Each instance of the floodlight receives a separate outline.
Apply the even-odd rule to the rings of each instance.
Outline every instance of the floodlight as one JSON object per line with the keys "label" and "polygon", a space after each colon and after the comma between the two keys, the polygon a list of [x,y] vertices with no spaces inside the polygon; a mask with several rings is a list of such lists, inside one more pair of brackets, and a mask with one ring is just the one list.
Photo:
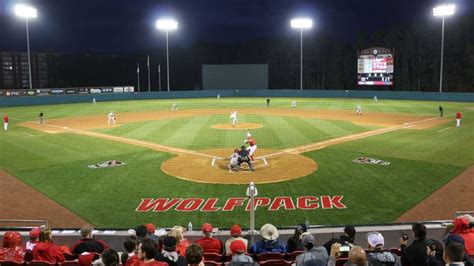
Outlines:
{"label": "floodlight", "polygon": [[17,4],[14,9],[16,15],[23,18],[36,18],[37,16],[37,11],[34,7],[22,4]]}
{"label": "floodlight", "polygon": [[454,4],[451,4],[447,5],[440,5],[434,8],[433,9],[433,15],[438,17],[442,16],[441,17],[453,15],[455,11],[455,6]]}
{"label": "floodlight", "polygon": [[176,30],[178,26],[178,22],[176,20],[170,19],[160,19],[156,21],[156,27],[157,29],[169,31],[170,30]]}
{"label": "floodlight", "polygon": [[314,22],[310,19],[304,18],[295,18],[297,19],[292,19],[290,22],[292,28],[304,29],[308,29],[312,27],[313,23]]}

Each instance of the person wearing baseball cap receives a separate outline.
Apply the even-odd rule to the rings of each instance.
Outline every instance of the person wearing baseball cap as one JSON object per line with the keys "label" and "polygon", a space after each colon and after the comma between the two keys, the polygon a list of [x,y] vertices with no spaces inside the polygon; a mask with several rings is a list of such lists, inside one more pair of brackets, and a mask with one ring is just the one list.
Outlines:
{"label": "person wearing baseball cap", "polygon": [[317,265],[319,266],[326,265],[328,260],[328,255],[325,248],[323,246],[315,247],[315,237],[311,234],[307,232],[301,234],[301,241],[305,249],[304,253],[301,254],[296,257],[296,266],[303,265]]}
{"label": "person wearing baseball cap", "polygon": [[283,242],[278,239],[279,235],[277,228],[271,224],[265,224],[260,228],[260,233],[262,240],[255,242],[251,249],[249,251],[254,254],[269,253],[286,253],[286,246]]}
{"label": "person wearing baseball cap", "polygon": [[179,255],[176,250],[177,242],[176,238],[172,236],[166,236],[163,240],[163,248],[162,252],[157,254],[155,258],[156,261],[159,261],[168,263],[168,265],[173,266],[185,266],[187,265],[185,257]]}
{"label": "person wearing baseball cap", "polygon": [[391,265],[401,265],[400,258],[394,254],[388,251],[384,250],[384,238],[382,234],[378,232],[370,232],[366,234],[366,238],[368,243],[368,248],[369,252],[367,254],[368,261],[370,265],[390,264]]}
{"label": "person wearing baseball cap", "polygon": [[344,234],[342,235],[338,238],[334,238],[330,240],[324,244],[323,245],[326,249],[328,254],[330,254],[331,248],[331,246],[335,243],[339,243],[342,245],[355,245],[354,239],[357,232],[354,226],[352,225],[346,225],[344,228]]}
{"label": "person wearing baseball cap", "polygon": [[0,260],[6,260],[13,261],[17,263],[23,263],[25,253],[25,249],[21,246],[21,242],[22,238],[20,234],[20,233],[12,231],[6,231],[3,237],[2,249],[0,249]]}
{"label": "person wearing baseball cap", "polygon": [[232,252],[230,248],[231,243],[236,240],[238,240],[242,241],[245,245],[245,250],[247,250],[248,242],[248,240],[244,238],[241,237],[241,229],[239,225],[235,224],[231,227],[230,231],[231,237],[225,243],[225,254],[228,255],[232,254]]}
{"label": "person wearing baseball cap", "polygon": [[223,252],[224,246],[220,240],[212,237],[213,229],[212,225],[208,223],[204,223],[201,228],[203,233],[204,237],[201,238],[196,240],[195,243],[200,245],[203,249],[204,254],[205,253],[214,253],[223,254]]}
{"label": "person wearing baseball cap", "polygon": [[295,251],[300,251],[305,250],[301,240],[301,237],[303,233],[307,232],[307,229],[305,224],[298,224],[295,229],[294,235],[287,240],[287,253],[291,253]]}
{"label": "person wearing baseball cap", "polygon": [[30,252],[32,251],[37,242],[39,242],[40,230],[38,227],[34,227],[36,228],[32,228],[29,234],[30,240],[25,243],[25,249]]}
{"label": "person wearing baseball cap", "polygon": [[232,256],[231,265],[235,265],[233,264],[240,265],[253,265],[254,261],[253,258],[245,254],[247,249],[247,244],[242,241],[243,240],[237,239],[231,242],[229,249],[230,248]]}
{"label": "person wearing baseball cap", "polygon": [[155,235],[156,228],[154,224],[150,223],[143,225],[146,227],[147,231],[145,238],[148,238],[153,240],[159,247],[160,250],[162,246],[162,243],[159,236]]}

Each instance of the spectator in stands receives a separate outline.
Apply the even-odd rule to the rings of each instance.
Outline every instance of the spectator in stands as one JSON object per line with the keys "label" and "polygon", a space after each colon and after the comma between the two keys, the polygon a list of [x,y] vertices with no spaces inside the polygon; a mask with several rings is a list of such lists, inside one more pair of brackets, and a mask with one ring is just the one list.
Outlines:
{"label": "spectator in stands", "polygon": [[29,234],[30,240],[25,243],[25,247],[26,251],[27,251],[31,252],[36,244],[39,240],[40,233],[40,229],[36,227],[32,229]]}
{"label": "spectator in stands", "polygon": [[175,237],[171,236],[166,236],[163,240],[163,248],[162,252],[157,254],[155,258],[158,261],[166,262],[169,266],[185,266],[187,265],[185,257],[181,256],[176,252],[176,248],[177,242]]}
{"label": "spectator in stands", "polygon": [[349,246],[355,245],[354,239],[357,231],[353,225],[346,225],[344,229],[344,234],[339,237],[340,238],[335,238],[330,240],[324,244],[323,245],[326,249],[328,254],[330,254],[330,252],[331,248],[334,243],[339,243],[342,245],[351,245]]}
{"label": "spectator in stands", "polygon": [[474,230],[470,228],[470,222],[469,218],[464,216],[461,216],[454,219],[453,223],[453,227],[450,233],[451,234],[457,234],[461,237],[463,238],[464,242],[465,253],[470,256],[474,256]]}
{"label": "spectator in stands", "polygon": [[308,264],[322,266],[327,265],[328,259],[328,255],[326,250],[323,246],[315,247],[315,240],[314,236],[306,232],[301,235],[301,240],[302,244],[305,249],[304,253],[301,254],[296,257],[296,265],[299,266],[307,265]]}
{"label": "spectator in stands", "polygon": [[248,252],[254,254],[269,253],[282,253],[286,252],[286,247],[284,243],[278,240],[279,234],[276,227],[271,224],[265,224],[260,228],[260,233],[262,240],[256,242]]}
{"label": "spectator in stands", "polygon": [[195,241],[195,243],[200,245],[203,249],[204,254],[205,253],[216,253],[223,254],[223,246],[222,242],[218,239],[212,237],[213,229],[212,225],[208,223],[204,223],[202,226],[202,233],[205,236]]}
{"label": "spectator in stands", "polygon": [[422,266],[427,266],[427,246],[431,245],[431,241],[426,238],[426,225],[419,223],[417,223],[412,226],[412,230],[415,238],[412,244],[407,247],[407,241],[409,240],[404,240],[402,236],[400,239],[401,249],[401,261],[403,265]]}
{"label": "spectator in stands", "polygon": [[444,265],[455,266],[464,266],[465,264],[463,260],[464,260],[465,253],[464,252],[464,248],[461,244],[451,241],[446,244],[444,248],[444,256],[443,254],[444,263],[438,260],[432,260],[430,255],[429,265],[430,266],[440,266]]}
{"label": "spectator in stands", "polygon": [[302,240],[301,235],[306,232],[307,232],[307,229],[305,224],[298,224],[296,228],[295,227],[295,232],[293,236],[288,239],[287,244],[287,252],[290,253],[297,251],[305,250],[305,248],[301,240]]}
{"label": "spectator in stands", "polygon": [[369,232],[366,237],[368,244],[368,248],[369,252],[367,254],[369,265],[393,265],[400,266],[401,264],[400,259],[394,254],[389,251],[384,250],[384,238],[382,234],[378,232]]}
{"label": "spectator in stands", "polygon": [[186,260],[188,264],[188,266],[204,266],[204,264],[202,260],[203,258],[203,250],[201,246],[193,243],[188,246],[186,250]]}
{"label": "spectator in stands", "polygon": [[232,252],[230,248],[231,243],[236,240],[238,240],[242,241],[245,245],[245,251],[247,250],[248,242],[248,240],[244,238],[241,237],[241,229],[239,225],[236,224],[232,226],[230,231],[231,237],[225,243],[225,254],[228,255],[232,254]]}
{"label": "spectator in stands", "polygon": [[177,251],[179,255],[185,256],[186,252],[186,248],[188,247],[190,243],[189,242],[185,237],[184,239],[183,231],[184,233],[184,228],[181,226],[174,226],[170,231],[168,234],[169,235],[175,237],[177,241],[176,250]]}
{"label": "spectator in stands", "polygon": [[122,253],[121,257],[121,261],[123,265],[127,266],[134,265],[138,265],[139,261],[137,254],[137,241],[135,236],[130,236],[125,240],[123,244],[126,251]]}
{"label": "spectator in stands", "polygon": [[[113,249],[106,249],[101,255],[101,260],[104,266],[115,266],[119,265],[120,261],[119,260],[119,256],[117,252]],[[95,261],[94,264],[95,266]]]}
{"label": "spectator in stands", "polygon": [[40,232],[40,236],[39,241],[35,246],[32,251],[33,255],[33,260],[41,260],[46,261],[53,264],[63,262],[65,259],[61,247],[53,243],[51,230],[47,227],[42,227]]}
{"label": "spectator in stands", "polygon": [[[367,257],[366,253],[364,249],[358,246],[351,246],[351,248],[348,255],[348,262],[344,263],[344,266],[366,266],[368,265],[367,261]],[[328,261],[327,266],[335,266],[336,264],[336,259],[342,255],[340,254],[342,254],[340,250],[341,244],[337,242],[335,242],[331,247],[330,255]]]}
{"label": "spectator in stands", "polygon": [[140,241],[148,235],[148,230],[146,226],[144,225],[140,225],[135,229],[135,233],[138,241]]}
{"label": "spectator in stands", "polygon": [[[427,249],[428,254],[429,258],[429,263],[427,264],[431,266],[438,265],[444,265],[444,252],[440,259],[438,255],[437,257],[436,251],[430,250],[432,249]],[[458,235],[454,234],[451,234],[447,236],[447,237],[444,241],[444,242],[447,246],[449,243],[456,243],[461,245],[464,250],[464,242],[463,238]],[[469,266],[473,266],[473,260],[468,256],[464,253],[464,255],[462,261],[464,261],[464,265]]]}
{"label": "spectator in stands", "polygon": [[151,239],[158,245],[159,249],[160,250],[161,250],[162,244],[159,237],[156,235],[155,234],[156,228],[154,224],[150,223],[143,225],[147,228],[147,232],[145,237]]}
{"label": "spectator in stands", "polygon": [[93,231],[93,227],[92,227],[88,225],[85,225],[81,228],[80,233],[82,237],[83,238],[75,242],[71,248],[73,254],[81,254],[85,252],[96,253],[101,253],[105,250],[108,249],[108,245],[104,242],[100,240],[94,239]]}
{"label": "spectator in stands", "polygon": [[230,265],[246,266],[250,266],[254,265],[254,261],[253,258],[245,254],[246,250],[247,250],[247,246],[245,242],[239,239],[234,239],[231,243],[229,247],[231,251],[232,257],[232,259]]}
{"label": "spectator in stands", "polygon": [[140,265],[159,266],[168,266],[168,264],[164,262],[159,262],[154,260],[158,252],[158,248],[156,244],[153,240],[147,238],[143,238],[140,242],[138,246],[137,256],[141,261]]}
{"label": "spectator in stands", "polygon": [[6,231],[3,237],[2,249],[0,251],[0,260],[13,261],[17,263],[23,263],[24,261],[25,249],[21,244],[22,237],[21,236],[18,232]]}

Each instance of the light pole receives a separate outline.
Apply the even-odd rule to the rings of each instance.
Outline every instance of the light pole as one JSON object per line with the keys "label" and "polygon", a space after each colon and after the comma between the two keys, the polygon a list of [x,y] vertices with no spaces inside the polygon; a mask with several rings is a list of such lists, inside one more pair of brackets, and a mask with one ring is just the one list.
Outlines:
{"label": "light pole", "polygon": [[140,71],[139,68],[139,64],[137,61],[137,80],[138,92],[140,92],[140,73],[139,75]]}
{"label": "light pole", "polygon": [[443,66],[444,38],[445,19],[446,18],[444,17],[453,15],[455,10],[455,5],[451,4],[447,5],[440,5],[434,8],[433,9],[433,15],[436,17],[442,17],[442,34],[441,51],[440,72],[439,88],[439,92],[442,93],[443,72]]}
{"label": "light pole", "polygon": [[158,67],[159,81],[159,90],[161,93],[161,66],[159,63]]}
{"label": "light pole", "polygon": [[297,19],[292,19],[290,22],[291,28],[295,28],[300,30],[300,89],[302,92],[303,88],[303,30],[312,28],[313,23],[311,19],[305,18],[295,18]]}
{"label": "light pole", "polygon": [[27,46],[28,55],[28,59],[29,79],[29,86],[31,90],[32,88],[32,84],[31,63],[30,53],[29,38],[29,33],[28,20],[32,18],[36,18],[37,16],[37,11],[34,7],[22,4],[17,4],[14,9],[17,16],[25,19],[26,23]]}
{"label": "light pole", "polygon": [[178,21],[171,19],[160,19],[156,21],[156,27],[157,29],[165,31],[166,35],[166,46],[167,66],[167,87],[168,93],[170,90],[169,71],[169,58],[168,39],[168,32],[172,30],[176,30],[178,25]]}

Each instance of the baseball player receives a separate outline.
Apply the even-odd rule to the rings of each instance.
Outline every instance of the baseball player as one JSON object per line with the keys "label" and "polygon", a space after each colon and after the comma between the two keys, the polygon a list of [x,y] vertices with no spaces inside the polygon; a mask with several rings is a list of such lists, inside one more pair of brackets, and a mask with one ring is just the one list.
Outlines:
{"label": "baseball player", "polygon": [[457,128],[461,127],[461,120],[462,116],[461,112],[457,112],[456,115],[456,126]]}
{"label": "baseball player", "polygon": [[96,98],[94,97],[92,101],[94,105],[95,103],[96,105]]}
{"label": "baseball player", "polygon": [[4,131],[8,130],[8,126],[9,120],[8,114],[5,113],[3,117],[4,130],[6,130]]}
{"label": "baseball player", "polygon": [[233,169],[234,170],[238,172],[240,170],[239,155],[239,150],[235,148],[233,153],[229,158],[230,160],[228,165],[229,173],[231,173]]}
{"label": "baseball player", "polygon": [[291,103],[291,108],[296,108],[296,104],[297,104],[295,100],[294,99]]}
{"label": "baseball player", "polygon": [[230,113],[230,117],[229,117],[231,121],[232,125],[233,126],[235,127],[236,126],[238,122],[237,117],[237,111],[234,111]]}
{"label": "baseball player", "polygon": [[373,102],[377,102],[378,100],[377,96],[374,96],[373,100],[375,101]]}
{"label": "baseball player", "polygon": [[357,104],[355,109],[356,113],[356,115],[362,115],[362,109],[360,105],[361,104]]}
{"label": "baseball player", "polygon": [[249,150],[244,147],[246,146],[241,146],[241,150],[239,152],[239,158],[238,160],[239,164],[239,168],[242,163],[247,163],[247,164],[249,167],[250,172],[253,172],[253,166],[252,161]]}
{"label": "baseball player", "polygon": [[178,106],[175,102],[174,104],[173,102],[171,110],[174,111],[178,110]]}
{"label": "baseball player", "polygon": [[108,115],[108,122],[109,126],[111,124],[115,125],[116,121],[115,113],[112,110]]}
{"label": "baseball player", "polygon": [[443,117],[444,110],[442,106],[440,105],[438,109],[440,114],[440,117]]}
{"label": "baseball player", "polygon": [[42,111],[41,111],[39,115],[39,120],[40,124],[43,124],[44,120],[44,115]]}
{"label": "baseball player", "polygon": [[257,148],[257,146],[255,140],[252,136],[249,130],[247,132],[246,138],[247,137],[244,143],[248,144],[250,146],[246,149],[249,151],[249,155],[251,160],[254,161],[254,159],[253,155],[255,152]]}

